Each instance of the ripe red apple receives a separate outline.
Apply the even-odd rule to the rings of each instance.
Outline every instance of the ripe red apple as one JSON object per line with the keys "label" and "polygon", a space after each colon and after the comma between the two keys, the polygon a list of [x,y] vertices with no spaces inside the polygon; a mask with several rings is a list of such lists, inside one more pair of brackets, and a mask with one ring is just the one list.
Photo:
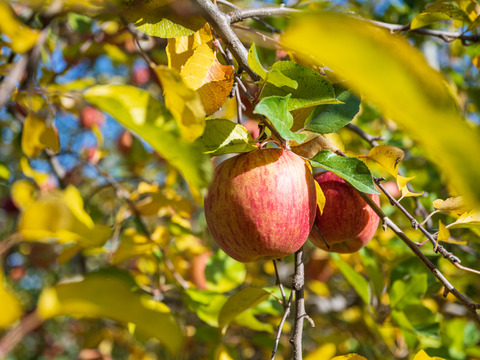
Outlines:
{"label": "ripe red apple", "polygon": [[205,214],[207,223],[213,238],[222,250],[237,261],[250,262],[277,259],[293,253],[303,245],[307,238],[315,218],[316,198],[314,179],[305,161],[292,152],[281,149],[259,149],[248,153],[241,154],[226,160],[217,167],[205,203]]}
{"label": "ripe red apple", "polygon": [[84,128],[90,129],[94,125],[98,126],[98,127],[102,126],[105,121],[105,115],[97,109],[91,106],[86,106],[81,110],[80,117],[81,123]]}
{"label": "ripe red apple", "polygon": [[[329,252],[348,253],[356,252],[366,245],[372,238],[375,233],[379,223],[379,218],[373,210],[366,203],[352,186],[332,172],[326,172],[315,175],[315,179],[323,190],[326,200],[323,214],[317,209],[316,219],[309,238],[318,247]],[[371,194],[370,197],[380,206],[380,199],[378,194]]]}

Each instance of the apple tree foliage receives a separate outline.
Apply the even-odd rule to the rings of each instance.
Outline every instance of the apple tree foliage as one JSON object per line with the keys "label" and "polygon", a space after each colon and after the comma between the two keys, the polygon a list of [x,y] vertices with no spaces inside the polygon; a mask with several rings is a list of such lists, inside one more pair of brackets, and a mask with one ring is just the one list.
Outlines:
{"label": "apple tree foliage", "polygon": [[[122,0],[0,1],[0,325],[0,359],[239,359],[290,358],[295,311],[291,295],[294,255],[275,262],[239,263],[218,250],[206,226],[202,203],[216,163],[230,154],[252,151],[260,146],[287,148],[308,161],[314,171],[331,170],[363,193],[381,193],[383,225],[369,245],[357,253],[341,255],[321,251],[307,241],[303,248],[305,309],[308,316],[301,338],[304,359],[480,359],[480,271],[479,248],[480,160],[479,122],[480,4],[475,0],[441,1],[276,1]],[[318,192],[318,205],[323,206],[324,197]]]}

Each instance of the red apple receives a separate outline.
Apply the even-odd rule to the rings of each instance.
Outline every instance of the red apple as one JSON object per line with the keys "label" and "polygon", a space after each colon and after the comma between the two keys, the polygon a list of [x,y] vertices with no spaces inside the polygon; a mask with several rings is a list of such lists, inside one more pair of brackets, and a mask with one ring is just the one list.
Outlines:
{"label": "red apple", "polygon": [[212,256],[212,252],[210,251],[198,255],[194,257],[192,261],[191,266],[189,273],[191,281],[195,284],[197,288],[203,290],[207,289],[207,282],[206,278],[205,271],[207,264],[208,259]]}
{"label": "red apple", "polygon": [[243,125],[248,131],[253,139],[256,139],[259,135],[260,131],[258,125],[259,125],[258,121],[253,120],[251,119],[247,119],[243,124]]}
{"label": "red apple", "polygon": [[315,183],[306,162],[292,152],[281,149],[259,149],[251,152],[238,155],[222,162],[215,170],[214,177],[205,201],[205,214],[207,223],[213,238],[222,250],[237,261],[244,262],[251,262],[276,259],[292,254],[304,244],[312,227],[315,216],[316,202]]}
{"label": "red apple", "polygon": [[[315,179],[319,184],[325,194],[326,202],[322,215],[318,209],[314,225],[309,238],[317,247],[330,252],[347,253],[355,252],[363,247],[371,240],[375,233],[379,223],[379,218],[373,210],[366,203],[357,192],[354,188],[332,172],[324,172],[315,176]],[[380,206],[379,194],[371,194],[370,197]]]}
{"label": "red apple", "polygon": [[102,126],[105,121],[105,115],[97,109],[91,106],[86,106],[81,110],[80,117],[81,123],[84,128],[90,129],[94,125],[98,126],[98,127]]}

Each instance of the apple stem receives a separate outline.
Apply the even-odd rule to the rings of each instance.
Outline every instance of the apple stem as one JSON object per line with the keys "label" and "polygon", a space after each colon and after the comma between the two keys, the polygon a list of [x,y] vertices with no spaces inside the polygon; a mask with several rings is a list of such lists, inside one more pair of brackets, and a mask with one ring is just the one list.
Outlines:
{"label": "apple stem", "polygon": [[295,271],[292,283],[293,290],[295,291],[295,297],[296,311],[294,325],[293,335],[290,341],[293,347],[293,360],[302,360],[302,346],[303,328],[304,320],[308,317],[305,310],[304,291],[304,274],[303,251],[303,246],[295,254]]}

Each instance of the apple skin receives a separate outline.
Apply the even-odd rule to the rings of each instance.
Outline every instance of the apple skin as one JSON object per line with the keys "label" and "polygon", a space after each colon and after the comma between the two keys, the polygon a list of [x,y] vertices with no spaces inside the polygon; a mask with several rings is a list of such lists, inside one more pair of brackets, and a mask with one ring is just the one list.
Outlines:
{"label": "apple skin", "polygon": [[247,153],[238,155],[222,162],[215,170],[214,177],[205,200],[205,213],[207,224],[213,238],[222,250],[235,260],[242,262],[255,262],[281,258],[297,251],[305,242],[311,229],[315,218],[316,204],[315,184],[312,174],[305,161],[290,151],[279,149],[260,149]]}
{"label": "apple skin", "polygon": [[[316,219],[309,238],[314,245],[326,251],[341,253],[352,253],[357,251],[364,247],[373,237],[377,229],[379,222],[379,218],[371,208],[361,197],[354,188],[332,172],[326,172],[315,175],[315,179],[323,190],[326,200],[325,206],[323,210],[323,214],[317,209]],[[380,204],[380,199],[378,194],[371,194],[370,196],[378,206]],[[330,246],[328,248],[325,242]]]}

